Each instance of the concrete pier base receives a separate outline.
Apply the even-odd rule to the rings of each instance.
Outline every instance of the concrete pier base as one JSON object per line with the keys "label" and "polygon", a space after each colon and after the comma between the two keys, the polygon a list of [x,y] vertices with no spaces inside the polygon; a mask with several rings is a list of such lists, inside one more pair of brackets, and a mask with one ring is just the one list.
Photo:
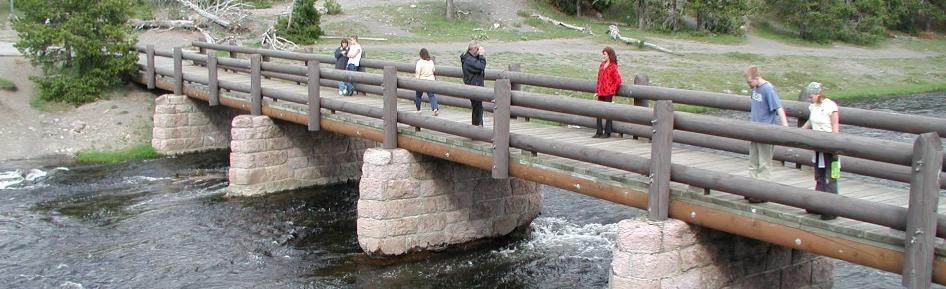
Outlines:
{"label": "concrete pier base", "polygon": [[690,225],[674,219],[661,222],[635,219],[620,221],[616,247],[613,257],[609,283],[609,288],[779,288],[783,289],[804,288],[832,288],[834,264],[832,259],[722,232]]}
{"label": "concrete pier base", "polygon": [[294,125],[273,120],[267,116],[240,115],[232,119],[232,135],[230,162],[228,196],[251,196],[311,186],[332,184],[359,180],[362,162],[362,156],[366,148],[376,146],[374,142],[327,132],[309,132],[304,126]]}
{"label": "concrete pier base", "polygon": [[217,109],[211,110],[208,104],[197,101],[193,101],[182,95],[165,94],[155,99],[155,108],[153,117],[152,146],[160,155],[177,155],[210,150],[227,148],[230,140],[230,120],[233,114],[230,109]]}
{"label": "concrete pier base", "polygon": [[415,251],[441,249],[449,245],[462,243],[477,239],[506,235],[521,227],[528,226],[538,215],[542,206],[541,185],[515,178],[500,180],[491,178],[490,172],[434,158],[417,155],[403,149],[382,149],[372,148],[365,152],[358,206],[357,233],[360,246],[367,254],[380,255],[397,255]]}

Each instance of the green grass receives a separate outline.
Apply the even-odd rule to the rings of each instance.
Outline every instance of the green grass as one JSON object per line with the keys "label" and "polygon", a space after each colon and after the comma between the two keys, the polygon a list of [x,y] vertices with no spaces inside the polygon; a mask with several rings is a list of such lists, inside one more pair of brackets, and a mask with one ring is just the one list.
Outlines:
{"label": "green grass", "polygon": [[[321,28],[325,35],[334,36],[341,36],[343,37],[351,35],[368,35],[370,29],[364,24],[359,22],[341,21],[321,25]],[[331,41],[340,42],[340,39],[320,39],[320,42]]]}
{"label": "green grass", "polygon": [[132,6],[131,13],[133,18],[145,20],[154,19],[153,12],[155,8],[149,1],[138,0],[140,1],[134,1]]}
{"label": "green grass", "polygon": [[837,99],[851,99],[872,97],[891,96],[905,95],[921,93],[946,91],[946,81],[941,80],[936,82],[913,84],[890,85],[870,87],[854,88],[831,93],[829,97]]}
{"label": "green grass", "polygon": [[15,83],[11,81],[6,79],[0,78],[0,90],[15,91],[17,90],[17,87]]}
{"label": "green grass", "polygon": [[[518,28],[503,26],[494,29],[492,22],[460,17],[453,21],[448,21],[443,13],[445,4],[441,1],[415,4],[415,9],[407,5],[399,6],[389,5],[371,8],[367,13],[373,15],[383,22],[389,22],[414,34],[389,40],[396,42],[443,42],[477,40],[503,40],[507,41],[583,37],[589,35],[583,33],[553,26],[545,23],[536,23],[537,32],[520,32]],[[521,26],[521,23],[513,23],[512,26]]]}
{"label": "green grass", "polygon": [[908,38],[902,41],[905,47],[916,50],[925,51],[943,51],[946,46],[946,38],[940,37],[936,39],[930,39]]}
{"label": "green grass", "polygon": [[132,160],[156,158],[159,156],[152,146],[149,144],[140,144],[125,149],[110,151],[83,151],[76,154],[75,161],[82,163],[118,163]]}
{"label": "green grass", "polygon": [[797,46],[812,47],[830,47],[832,43],[819,43],[810,41],[800,38],[793,33],[790,33],[786,31],[780,31],[772,26],[769,22],[763,21],[752,22],[755,24],[752,28],[752,34],[759,37],[778,41]]}

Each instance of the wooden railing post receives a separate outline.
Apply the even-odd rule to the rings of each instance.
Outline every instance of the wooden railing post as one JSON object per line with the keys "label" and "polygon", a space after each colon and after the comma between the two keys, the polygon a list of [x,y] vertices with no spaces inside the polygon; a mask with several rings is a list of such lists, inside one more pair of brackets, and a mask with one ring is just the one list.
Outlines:
{"label": "wooden railing post", "polygon": [[[808,94],[806,90],[802,89],[798,97],[798,101],[808,101]],[[798,116],[797,119],[797,127],[802,127],[807,120],[807,117],[802,116]],[[796,163],[795,166],[796,169],[801,169],[803,165],[801,164],[803,163]]]}
{"label": "wooden railing post", "polygon": [[383,148],[388,149],[392,149],[397,148],[397,71],[395,66],[385,66],[383,74],[383,125],[384,129],[383,144]]}
{"label": "wooden railing post", "polygon": [[174,72],[174,77],[175,81],[174,86],[174,95],[184,95],[183,86],[184,86],[182,66],[182,51],[181,47],[175,47],[173,50]]}
{"label": "wooden railing post", "polygon": [[[639,74],[635,76],[634,81],[634,85],[645,85],[643,86],[649,85],[649,77],[645,74]],[[648,107],[649,105],[647,100],[642,98],[634,97],[633,100],[633,105],[637,106]],[[632,139],[639,139],[639,136],[633,136]]]}
{"label": "wooden railing post", "polygon": [[505,179],[509,177],[509,164],[510,154],[509,150],[510,134],[510,118],[511,92],[512,86],[509,79],[498,79],[494,84],[494,91],[495,107],[493,113],[493,118],[494,122],[493,129],[493,144],[492,146],[493,154],[492,177],[498,179]]}
{"label": "wooden railing post", "polygon": [[668,100],[659,100],[654,107],[654,117],[652,121],[653,132],[650,165],[650,179],[648,199],[648,218],[657,221],[667,220],[669,211],[670,191],[670,186],[669,188],[671,169],[672,136],[674,121],[672,102]]}
{"label": "wooden railing post", "polygon": [[155,89],[156,81],[155,54],[154,56],[155,50],[154,45],[150,44],[146,47],[147,69],[146,73],[147,89]]}
{"label": "wooden railing post", "polygon": [[937,211],[939,188],[939,173],[943,164],[943,150],[941,140],[937,134],[931,132],[920,135],[914,143],[913,154],[913,160],[910,187],[909,203],[905,236],[904,266],[902,274],[902,285],[908,288],[931,288],[937,220]]}
{"label": "wooden railing post", "polygon": [[251,66],[251,88],[250,92],[251,104],[251,115],[262,115],[262,103],[261,80],[261,55],[257,54],[253,54],[250,58]]}
{"label": "wooden railing post", "polygon": [[207,51],[208,87],[208,101],[210,106],[215,106],[219,105],[219,96],[220,92],[218,78],[218,60],[216,54],[212,51]]}
{"label": "wooden railing post", "polygon": [[[507,71],[512,72],[521,72],[521,64],[517,63],[512,63],[514,64],[509,64],[507,68]],[[523,85],[516,83],[511,83],[511,90],[514,91],[521,91],[521,86]],[[523,120],[527,122],[530,121],[530,117],[523,117]],[[517,119],[517,117],[513,116],[512,115],[511,119]]]}
{"label": "wooden railing post", "polygon": [[308,131],[319,131],[320,129],[321,108],[320,101],[320,76],[319,63],[316,61],[311,61],[307,63],[308,73],[308,81],[307,85],[308,91]]}

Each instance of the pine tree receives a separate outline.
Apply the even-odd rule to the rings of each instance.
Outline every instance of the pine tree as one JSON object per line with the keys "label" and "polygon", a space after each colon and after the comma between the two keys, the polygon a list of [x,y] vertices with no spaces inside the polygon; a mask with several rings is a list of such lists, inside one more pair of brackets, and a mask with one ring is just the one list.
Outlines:
{"label": "pine tree", "polygon": [[281,17],[277,23],[276,28],[280,36],[297,44],[305,44],[312,43],[324,34],[320,27],[320,15],[315,6],[315,0],[295,0],[291,17]]}
{"label": "pine tree", "polygon": [[60,101],[77,104],[93,101],[101,96],[102,90],[122,84],[136,69],[137,52],[131,50],[136,40],[126,22],[129,18],[132,5],[131,0],[60,0],[56,1],[36,0],[17,0],[17,9],[24,14],[12,23],[20,39],[14,46],[31,61],[32,65],[42,69],[43,75],[32,78],[39,88],[41,100]]}

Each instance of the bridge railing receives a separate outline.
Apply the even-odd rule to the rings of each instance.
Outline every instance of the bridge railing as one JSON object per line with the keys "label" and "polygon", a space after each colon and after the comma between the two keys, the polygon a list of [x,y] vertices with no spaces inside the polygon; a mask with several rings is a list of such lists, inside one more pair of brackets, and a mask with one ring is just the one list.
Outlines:
{"label": "bridge railing", "polygon": [[[909,133],[928,129],[941,135],[946,135],[946,119],[907,115],[850,108],[842,108],[844,115],[841,119],[842,123]],[[726,94],[635,85],[622,85],[618,92],[644,99],[667,99],[675,102],[724,109],[749,110],[749,98]],[[514,86],[518,83],[551,88],[590,92],[594,89],[594,81],[499,70],[487,70],[487,79],[509,79]],[[901,164],[875,161],[846,154],[842,171],[906,183],[910,182],[910,166]],[[674,140],[679,143],[744,154],[748,154],[749,143],[746,139],[719,137],[717,133],[698,133],[683,131],[674,131]],[[194,42],[201,51],[226,51],[231,55],[238,53],[249,55],[257,53],[267,58],[278,58],[305,62],[334,63],[333,56],[269,50],[262,49]],[[511,117],[535,118],[588,127],[594,127],[594,118],[542,111],[530,110],[525,111],[513,109]],[[799,150],[792,146],[775,143],[774,159],[807,165],[813,157],[813,151]],[[653,131],[649,124],[616,123],[614,130],[619,133],[650,138]],[[269,72],[265,72],[264,76],[294,81],[301,83],[305,81],[305,70],[280,69],[272,66]],[[413,72],[415,65],[379,60],[364,59],[361,66],[380,69],[384,66],[395,66],[400,72]],[[807,116],[807,103],[783,101],[790,115]],[[438,66],[437,75],[462,78],[462,70],[457,67]],[[462,99],[449,99],[441,102],[448,105],[470,108]],[[380,87],[356,87],[361,91],[380,94]],[[248,62],[236,63],[226,63],[226,67],[244,67]],[[946,168],[940,182],[940,188],[946,188]],[[453,96],[453,90],[433,91],[442,95]],[[413,93],[399,93],[400,98],[413,99]],[[485,105],[485,111],[492,111],[492,105]],[[865,121],[867,114],[873,115],[871,121]]]}
{"label": "bridge railing", "polygon": [[[942,148],[939,135],[934,131],[922,134],[914,145],[845,134],[829,134],[802,129],[760,124],[682,112],[673,112],[670,100],[659,100],[654,108],[595,101],[511,90],[511,79],[498,79],[493,89],[397,76],[397,67],[385,67],[383,75],[318,67],[318,58],[308,58],[308,66],[263,62],[260,54],[251,55],[250,60],[219,58],[214,54],[185,53],[179,47],[170,53],[148,47],[143,50],[149,59],[143,67],[150,88],[158,75],[173,77],[174,91],[182,94],[184,81],[207,85],[212,90],[224,89],[249,94],[251,104],[249,110],[254,114],[262,114],[262,96],[309,106],[309,129],[318,130],[318,114],[322,108],[384,120],[384,147],[397,148],[397,123],[493,143],[493,175],[501,179],[509,175],[509,148],[516,148],[614,168],[650,177],[648,204],[628,204],[649,211],[652,219],[666,219],[669,211],[669,182],[672,181],[844,217],[908,232],[906,250],[917,257],[906,265],[914,272],[932,271],[930,263],[934,236],[946,237],[946,216],[935,213],[939,189],[942,184]],[[693,167],[671,163],[670,146],[680,139],[705,137],[729,140],[728,146],[750,141],[833,153],[887,165],[907,167],[910,184],[910,207],[906,208],[785,185]],[[572,123],[586,123],[595,117],[624,122],[617,127],[632,131],[649,130],[653,141],[651,158],[520,134],[510,134],[508,118],[513,115],[528,116]],[[394,99],[398,97],[412,99],[414,89],[445,95],[443,104],[469,107],[468,99],[494,102],[494,125],[491,129],[398,111]],[[347,103],[341,100],[320,97],[318,85],[335,87],[336,81],[353,81],[358,89],[382,95],[385,99],[383,108]],[[263,87],[260,80],[265,76],[303,83],[309,86],[307,95]],[[223,66],[249,72],[252,80],[247,84],[217,79],[216,72]],[[208,75],[184,75],[181,68],[184,60],[207,63]],[[174,70],[155,67],[152,55],[174,58]],[[210,104],[219,103],[219,91],[210,91]],[[270,57],[281,55],[271,51]]]}

